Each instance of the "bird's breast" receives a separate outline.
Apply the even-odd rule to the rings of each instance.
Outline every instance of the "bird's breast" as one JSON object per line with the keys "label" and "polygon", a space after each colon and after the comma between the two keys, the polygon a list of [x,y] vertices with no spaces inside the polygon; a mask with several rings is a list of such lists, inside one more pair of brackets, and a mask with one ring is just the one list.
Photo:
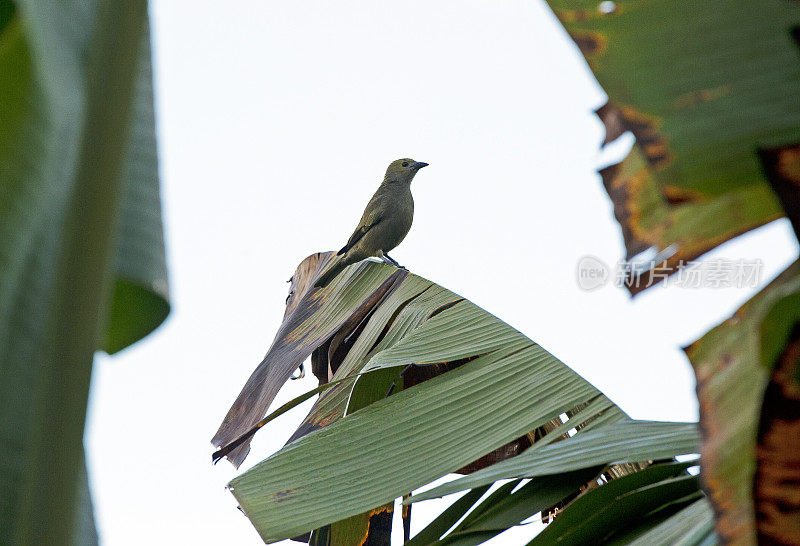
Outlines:
{"label": "bird's breast", "polygon": [[414,203],[409,191],[404,195],[396,196],[392,201],[393,205],[392,210],[386,223],[386,231],[384,235],[384,243],[386,248],[381,249],[387,252],[399,245],[410,230],[413,221]]}

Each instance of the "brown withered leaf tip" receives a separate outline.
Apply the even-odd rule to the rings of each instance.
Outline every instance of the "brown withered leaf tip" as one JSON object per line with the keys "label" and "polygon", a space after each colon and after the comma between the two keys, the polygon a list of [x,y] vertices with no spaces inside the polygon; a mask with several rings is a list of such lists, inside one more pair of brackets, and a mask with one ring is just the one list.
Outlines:
{"label": "brown withered leaf tip", "polygon": [[[682,216],[692,211],[688,207],[703,207],[708,205],[710,210],[716,210],[707,197],[696,192],[671,185],[659,184],[654,177],[654,173],[669,164],[670,156],[666,149],[666,142],[656,133],[657,124],[626,109],[609,103],[596,111],[606,127],[608,139],[618,138],[625,131],[633,131],[637,139],[637,145],[623,161],[600,170],[602,182],[614,206],[614,215],[621,228],[628,260],[647,250],[659,251],[670,249],[653,262],[656,268],[641,271],[637,277],[630,273],[624,284],[632,296],[659,282],[685,265],[722,243],[783,215],[778,208],[773,215],[750,223],[732,224],[712,236],[696,236],[685,230],[668,232]],[[792,209],[800,215],[800,187],[795,176],[800,172],[800,150],[796,145],[770,150],[761,150],[761,157],[767,173],[775,173],[770,179],[777,194],[783,193],[784,206],[791,219]],[[733,195],[727,205],[735,210],[734,203],[747,198],[743,195]],[[651,221],[655,214],[661,219],[657,222]],[[639,140],[649,142],[646,149]],[[792,225],[800,225],[799,219]]]}
{"label": "brown withered leaf tip", "polygon": [[765,392],[760,421],[756,456],[757,464],[753,491],[756,514],[756,526],[759,544],[800,544],[800,323],[796,323],[792,331],[789,343],[779,358]]}
{"label": "brown withered leaf tip", "polygon": [[[614,205],[614,215],[622,230],[628,260],[652,247],[659,248],[663,227],[644,227],[642,221],[644,213],[641,202],[644,196],[650,191],[651,177],[650,169],[665,168],[671,160],[665,140],[657,130],[659,123],[653,118],[645,115],[632,108],[608,102],[595,111],[605,128],[605,136],[602,147],[629,131],[633,134],[648,164],[631,172],[624,171],[622,162],[603,168],[599,172],[603,184]],[[667,207],[700,200],[699,196],[670,186],[657,188],[658,197]],[[632,296],[662,279],[653,277],[653,271],[643,271],[637,279],[630,275],[626,286]],[[676,272],[682,263],[697,256],[680,253],[659,264],[661,274]]]}
{"label": "brown withered leaf tip", "polygon": [[614,206],[614,215],[622,230],[628,259],[650,248],[652,244],[651,238],[647,237],[645,233],[640,233],[635,229],[640,225],[641,211],[636,202],[636,198],[641,192],[647,181],[648,172],[643,168],[628,176],[622,176],[622,164],[618,163],[599,170],[602,182]]}
{"label": "brown withered leaf tip", "polygon": [[651,167],[656,169],[666,167],[671,161],[668,145],[665,138],[658,130],[662,121],[654,116],[648,115],[629,106],[615,104],[609,101],[603,106],[596,110],[596,114],[604,124],[606,134],[603,145],[615,140],[625,132],[630,131],[635,137]]}

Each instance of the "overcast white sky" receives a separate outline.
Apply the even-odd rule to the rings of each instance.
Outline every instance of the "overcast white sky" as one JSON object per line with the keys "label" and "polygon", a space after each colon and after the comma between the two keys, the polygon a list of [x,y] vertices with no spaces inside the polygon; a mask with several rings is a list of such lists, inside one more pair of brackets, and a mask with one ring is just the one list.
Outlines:
{"label": "overcast white sky", "polygon": [[[612,265],[623,255],[621,235],[596,169],[622,153],[630,138],[600,155],[602,128],[592,112],[605,98],[573,44],[542,0],[365,2],[187,1],[151,1],[161,168],[173,311],[165,325],[149,338],[113,358],[97,357],[87,428],[87,446],[99,528],[104,544],[261,544],[260,539],[223,487],[236,473],[226,462],[212,468],[210,439],[239,390],[268,347],[281,320],[288,279],[299,262],[312,252],[339,248],[346,241],[390,160],[407,156],[431,163],[412,183],[417,213],[409,236],[391,255],[413,271],[466,297],[525,333],[598,387],[635,418],[692,421],[697,415],[693,376],[680,347],[696,339],[753,295],[754,289],[653,289],[632,301],[624,291],[609,286],[587,293],[574,280],[577,260],[588,253]],[[787,222],[779,221],[717,249],[710,257],[763,259],[765,281],[792,261],[798,251]],[[245,469],[280,448],[307,411],[310,402],[270,425],[256,437]],[[314,377],[288,384],[276,404],[315,387]],[[533,525],[501,535],[492,544],[519,544],[534,533]],[[432,501],[415,508],[415,531],[445,504]]]}

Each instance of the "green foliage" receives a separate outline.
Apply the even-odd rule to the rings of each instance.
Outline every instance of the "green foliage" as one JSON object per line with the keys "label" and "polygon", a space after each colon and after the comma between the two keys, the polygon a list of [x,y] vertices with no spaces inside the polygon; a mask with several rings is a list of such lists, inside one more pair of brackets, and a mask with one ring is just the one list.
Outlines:
{"label": "green foliage", "polygon": [[[590,0],[548,0],[610,98],[597,112],[606,127],[606,144],[630,130],[637,142],[623,162],[600,171],[626,242],[628,260],[648,249],[659,258],[644,265],[638,285],[632,275],[631,292],[635,294],[650,284],[652,267],[671,272],[727,240],[785,214],[800,236],[800,21],[800,3],[777,0],[754,3],[743,0],[701,1],[688,4],[675,0],[598,2]],[[784,542],[797,535],[797,512],[786,509],[786,499],[798,497],[796,467],[800,465],[799,418],[785,409],[796,406],[800,389],[800,366],[797,355],[800,331],[798,268],[797,262],[734,314],[686,349],[697,377],[704,442],[702,450],[704,486],[714,507],[720,538],[733,543]],[[682,512],[704,530],[708,508]],[[647,536],[676,536],[666,521],[667,531]]]}
{"label": "green foliage", "polygon": [[[478,544],[551,504],[567,503],[557,518],[533,543],[584,543],[588,541],[705,544],[715,543],[712,503],[717,516],[717,531],[723,540],[754,542],[758,533],[754,514],[775,515],[760,540],[781,540],[796,524],[781,515],[780,484],[760,483],[758,473],[797,483],[786,469],[797,463],[796,416],[787,421],[784,402],[795,403],[800,381],[800,321],[796,263],[732,317],[687,349],[697,374],[704,437],[702,477],[709,499],[700,491],[698,479],[672,458],[701,450],[695,424],[634,422],[535,344],[494,317],[448,291],[412,275],[369,274],[381,266],[363,264],[320,293],[305,293],[279,333],[278,339],[232,409],[229,418],[249,412],[245,429],[261,417],[287,375],[312,352],[338,383],[322,395],[287,447],[231,482],[232,491],[264,539],[270,542],[366,512],[502,446],[520,435],[548,425],[527,451],[412,497],[405,504],[470,489],[411,543]],[[658,258],[631,275],[633,294],[652,284],[653,267],[672,272],[733,237],[787,214],[800,234],[800,63],[797,44],[800,4],[783,0],[681,3],[677,0],[644,1],[548,0],[610,97],[598,113],[606,128],[606,144],[631,131],[637,141],[625,160],[601,171],[632,261],[646,251]],[[370,404],[407,366],[448,372],[423,383],[403,380],[403,391]],[[502,479],[513,479],[482,500],[488,486]],[[255,401],[258,384],[269,394]]]}
{"label": "green foliage", "polygon": [[[624,419],[603,426],[585,427],[577,434],[569,439],[552,443],[538,442],[521,454],[413,497],[413,501],[425,500],[509,478],[547,476],[615,463],[633,462],[664,459],[680,455],[697,453],[699,449],[699,434],[695,423],[646,422]],[[554,431],[547,436],[558,439],[558,432]],[[578,413],[578,420],[587,418]]]}
{"label": "green foliage", "polygon": [[[792,31],[800,22],[800,4],[783,0],[768,0],[756,3],[744,0],[698,1],[688,6],[679,0],[598,2],[594,0],[547,0],[576,43],[610,100],[597,112],[606,127],[606,144],[629,130],[636,137],[636,146],[624,161],[600,172],[622,227],[629,259],[648,248],[665,252],[666,266],[673,271],[727,240],[785,214],[771,189],[769,169],[763,164],[764,154],[800,143],[800,104],[794,98],[800,95],[800,57]],[[634,294],[646,285],[646,278],[640,287],[632,286]]]}
{"label": "green foliage", "polygon": [[[420,277],[371,261],[353,266],[327,288],[301,291],[290,299],[283,325],[264,362],[277,364],[287,376],[310,353],[321,347],[325,369],[336,370],[321,396],[289,445],[232,481],[230,487],[242,509],[267,543],[315,530],[316,541],[335,536],[364,537],[366,525],[378,507],[451,472],[545,425],[549,427],[526,452],[425,493],[412,496],[407,503],[470,488],[480,489],[502,478],[536,477],[530,484],[512,493],[507,485],[481,503],[459,501],[413,543],[422,543],[445,530],[467,510],[473,510],[446,539],[461,544],[476,544],[573,494],[612,463],[644,461],[697,452],[698,437],[694,424],[635,422],[578,375],[519,332],[468,301]],[[297,271],[323,270],[327,256],[311,255]],[[440,370],[420,383],[418,374],[426,370]],[[265,422],[295,405],[293,401],[276,410]],[[253,375],[278,373],[260,366]]]}
{"label": "green foliage", "polygon": [[96,543],[83,457],[82,437],[93,351],[98,348],[116,351],[145,335],[165,319],[168,309],[152,107],[149,42],[146,36],[146,2],[140,1],[121,4],[106,1],[58,3],[24,0],[17,3],[0,1],[0,162],[0,373],[0,398],[4,417],[0,425],[0,437],[6,454],[0,464],[0,543]]}
{"label": "green foliage", "polygon": [[[733,315],[686,349],[698,380],[698,395],[703,411],[701,421],[710,436],[725,438],[724,448],[708,449],[704,452],[703,475],[713,499],[726,499],[717,516],[729,532],[745,540],[755,540],[755,509],[753,498],[757,459],[758,428],[764,425],[761,417],[767,387],[779,354],[787,345],[791,328],[798,320],[798,308],[794,306],[800,293],[800,262],[796,262]],[[778,466],[772,471],[781,473]]]}

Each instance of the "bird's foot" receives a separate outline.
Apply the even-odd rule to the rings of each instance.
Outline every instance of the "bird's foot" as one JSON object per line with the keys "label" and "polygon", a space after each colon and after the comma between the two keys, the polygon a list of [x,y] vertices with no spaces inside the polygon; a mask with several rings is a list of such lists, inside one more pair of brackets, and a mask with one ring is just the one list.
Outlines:
{"label": "bird's foot", "polygon": [[398,268],[406,270],[408,269],[401,265],[395,260],[385,253],[381,255],[392,265],[393,265]]}

